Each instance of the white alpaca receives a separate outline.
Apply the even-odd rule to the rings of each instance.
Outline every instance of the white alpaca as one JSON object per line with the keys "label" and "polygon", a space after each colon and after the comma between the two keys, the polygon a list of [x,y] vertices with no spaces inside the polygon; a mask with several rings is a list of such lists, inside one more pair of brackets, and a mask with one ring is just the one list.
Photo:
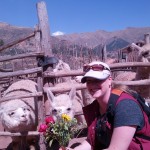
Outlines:
{"label": "white alpaca", "polygon": [[54,70],[53,68],[53,72],[61,71],[63,69],[67,70],[71,70],[70,66],[66,63],[61,60],[60,59],[58,63],[55,68]]}
{"label": "white alpaca", "polygon": [[73,118],[75,114],[75,109],[73,104],[74,104],[75,99],[76,95],[76,91],[75,88],[72,88],[70,92],[68,93],[70,94],[60,94],[56,96],[54,96],[54,95],[49,88],[47,91],[47,97],[50,103],[51,107],[51,112],[50,110],[52,117],[53,115],[54,120],[56,120],[60,118],[62,114],[66,114],[70,116],[70,118]]}
{"label": "white alpaca", "polygon": [[[117,81],[125,81],[136,80],[149,79],[150,77],[150,67],[138,67],[135,73],[133,72],[126,72],[118,75],[114,80]],[[132,43],[131,46],[133,48],[137,50],[138,50],[138,62],[150,62],[150,44],[147,44],[142,47],[137,46],[136,44]],[[143,86],[134,87],[134,91],[135,90],[140,93],[143,97],[147,99],[148,98],[150,97],[150,88],[149,86],[145,86],[141,85]],[[114,86],[116,87],[119,85]]]}
{"label": "white alpaca", "polygon": [[[4,96],[2,97],[12,97],[12,100],[7,101],[0,103],[0,117],[2,124],[6,130],[13,133],[18,132],[22,133],[22,132],[26,133],[29,131],[36,131],[37,125],[38,124],[37,119],[38,115],[37,108],[37,102],[36,98],[30,97],[32,98],[13,99],[13,96],[20,96],[26,94],[33,93],[37,92],[37,84],[34,82],[30,80],[21,80],[19,81],[14,83],[4,92]],[[14,143],[20,142],[21,138],[19,137],[14,137],[12,138]],[[14,149],[18,149],[19,144],[14,145]]]}
{"label": "white alpaca", "polygon": [[[61,60],[60,59],[58,63],[53,70],[54,74],[55,73],[59,71],[65,71],[66,72],[71,70],[70,66],[66,63]],[[60,77],[57,79],[57,83],[66,82],[71,80],[71,77]]]}
{"label": "white alpaca", "polygon": [[[69,115],[71,119],[75,117],[76,110],[79,110],[79,107],[81,111],[82,109],[81,104],[77,102],[76,97],[76,88],[75,90],[74,86],[68,94],[64,93],[66,94],[60,94],[55,96],[48,87],[47,92],[47,96],[50,103],[51,107],[50,115],[52,115],[55,121],[59,119],[62,115],[62,114],[66,114]],[[86,127],[86,123],[85,122],[81,122],[80,119],[79,121],[77,116],[78,125],[82,128],[85,128]],[[73,138],[71,141],[70,139],[70,145],[71,145],[77,141],[74,142]]]}

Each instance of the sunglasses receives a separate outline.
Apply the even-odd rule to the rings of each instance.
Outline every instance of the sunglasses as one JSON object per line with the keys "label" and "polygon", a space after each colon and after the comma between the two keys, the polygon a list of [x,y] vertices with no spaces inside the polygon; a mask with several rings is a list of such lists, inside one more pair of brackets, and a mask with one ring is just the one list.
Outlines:
{"label": "sunglasses", "polygon": [[109,70],[110,72],[110,70],[102,65],[98,64],[96,64],[91,66],[87,65],[84,65],[83,67],[83,71],[86,72],[87,72],[91,69],[94,71],[98,71]]}

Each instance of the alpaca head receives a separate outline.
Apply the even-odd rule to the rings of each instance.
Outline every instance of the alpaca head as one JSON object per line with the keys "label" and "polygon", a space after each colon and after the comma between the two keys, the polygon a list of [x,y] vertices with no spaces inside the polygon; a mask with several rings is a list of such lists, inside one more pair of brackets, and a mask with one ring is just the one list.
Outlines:
{"label": "alpaca head", "polygon": [[76,94],[76,92],[75,88],[72,88],[70,92],[68,93],[70,94],[62,94],[55,96],[53,94],[50,90],[49,88],[47,91],[47,95],[49,102],[50,100],[51,108],[51,113],[55,121],[56,120],[60,118],[62,114],[66,114],[70,116],[70,118],[73,118],[75,114],[75,111],[73,107],[73,102],[75,98]]}
{"label": "alpaca head", "polygon": [[65,71],[71,70],[69,65],[61,60],[60,59],[58,63],[55,67],[55,69],[53,69],[53,72],[61,71],[64,70],[62,71],[67,70]]}
{"label": "alpaca head", "polygon": [[35,120],[36,119],[32,118],[31,112],[31,108],[23,101],[16,99],[18,100],[13,100],[6,102],[1,103],[0,106],[0,118],[3,125],[6,130],[12,132],[19,132],[31,130],[31,128],[33,125],[33,120]]}
{"label": "alpaca head", "polygon": [[144,45],[142,48],[142,51],[139,52],[139,56],[138,60],[142,62],[150,62],[150,44],[146,44],[148,45]]}

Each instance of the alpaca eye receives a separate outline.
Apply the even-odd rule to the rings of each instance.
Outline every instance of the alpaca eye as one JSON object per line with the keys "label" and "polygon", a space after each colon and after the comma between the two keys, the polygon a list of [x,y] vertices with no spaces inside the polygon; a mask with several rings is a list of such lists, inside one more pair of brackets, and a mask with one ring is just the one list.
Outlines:
{"label": "alpaca eye", "polygon": [[67,108],[67,111],[70,111],[71,109],[72,108]]}
{"label": "alpaca eye", "polygon": [[27,111],[30,111],[29,107],[28,109],[27,107]]}
{"label": "alpaca eye", "polygon": [[149,52],[145,52],[141,55],[145,57],[149,55]]}
{"label": "alpaca eye", "polygon": [[28,108],[23,108],[24,111],[30,111],[30,109]]}
{"label": "alpaca eye", "polygon": [[9,113],[9,116],[11,116],[15,114],[16,113],[13,112]]}
{"label": "alpaca eye", "polygon": [[57,111],[58,110],[54,109],[53,108],[52,113],[57,113]]}

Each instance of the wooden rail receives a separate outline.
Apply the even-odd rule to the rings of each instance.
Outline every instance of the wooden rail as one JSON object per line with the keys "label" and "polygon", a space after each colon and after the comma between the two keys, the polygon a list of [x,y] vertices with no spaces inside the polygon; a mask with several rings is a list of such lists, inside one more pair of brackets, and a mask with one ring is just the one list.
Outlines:
{"label": "wooden rail", "polygon": [[[113,84],[122,85],[126,85],[137,86],[146,85],[150,85],[150,79],[147,79],[143,80],[129,81],[112,81]],[[72,83],[69,84],[69,82],[67,87],[44,87],[43,90],[45,94],[47,91],[47,89],[49,89],[54,93],[61,93],[70,91],[72,87]],[[76,89],[77,90],[85,89],[86,88],[86,84],[82,84],[82,83],[80,84],[76,83],[78,84],[73,83],[73,85]]]}
{"label": "wooden rail", "polygon": [[12,72],[14,70],[10,69],[4,69],[0,68],[0,72]]}
{"label": "wooden rail", "polygon": [[[126,69],[127,71],[127,67],[129,67],[128,71],[132,71],[131,70],[130,68],[135,67],[150,67],[150,63],[136,62],[127,62],[125,63],[115,63],[110,65],[111,70],[112,72],[117,71],[125,70]],[[52,78],[59,77],[75,76],[83,75],[85,73],[81,70],[83,69],[80,69],[78,70],[62,71],[60,71],[56,73],[52,72],[47,72],[49,71],[44,72],[44,74],[43,74],[45,78],[52,77]]]}
{"label": "wooden rail", "polygon": [[[37,131],[30,131],[26,133],[21,133],[17,132],[19,133],[4,132],[0,132],[0,136],[12,136],[10,137],[17,136],[37,136],[42,135],[44,134]],[[77,129],[80,130],[87,127],[84,123],[83,125],[79,125],[78,124]]]}
{"label": "wooden rail", "polygon": [[[70,85],[69,83],[67,87],[63,86],[65,87],[45,87],[44,86],[43,91],[46,93],[49,88],[53,93],[61,93],[70,91],[72,87],[72,86],[71,82]],[[76,89],[77,90],[85,89],[86,87],[86,85],[84,84],[76,84],[74,83],[73,85]]]}
{"label": "wooden rail", "polygon": [[42,67],[39,67],[31,69],[16,71],[14,72],[9,72],[0,74],[0,80],[1,78],[12,77],[21,75],[25,75],[35,73],[42,72]]}
{"label": "wooden rail", "polygon": [[[27,98],[32,97],[38,97],[43,95],[43,93],[41,92],[35,92],[37,93],[33,93],[23,94],[19,96],[15,96],[11,97],[13,96],[8,97],[4,97],[0,99],[0,103],[6,101],[17,99]],[[21,90],[21,89],[20,88],[20,90]]]}
{"label": "wooden rail", "polygon": [[126,85],[135,86],[146,85],[150,85],[150,79],[145,79],[143,80],[128,81],[115,81],[111,82],[114,84],[121,85]]}
{"label": "wooden rail", "polygon": [[18,133],[5,132],[7,131],[3,132],[0,132],[0,136],[25,136],[29,135],[28,136],[38,135],[41,134],[37,131],[29,131],[28,134]]}
{"label": "wooden rail", "polygon": [[2,56],[4,57],[0,58],[0,62],[2,62],[16,59],[20,59],[28,57],[33,57],[40,56],[44,56],[44,52],[31,52],[33,53],[24,54],[20,54],[13,56]]}
{"label": "wooden rail", "polygon": [[62,77],[73,76],[77,76],[82,75],[85,73],[81,70],[71,70],[69,71],[60,71],[56,73],[52,72],[47,72],[49,71],[44,72],[43,74],[45,78],[51,77],[52,78]]}
{"label": "wooden rail", "polygon": [[113,69],[118,68],[131,67],[150,67],[150,63],[146,62],[148,63],[142,62],[127,62],[123,63],[117,63],[111,64],[109,65],[113,72]]}

